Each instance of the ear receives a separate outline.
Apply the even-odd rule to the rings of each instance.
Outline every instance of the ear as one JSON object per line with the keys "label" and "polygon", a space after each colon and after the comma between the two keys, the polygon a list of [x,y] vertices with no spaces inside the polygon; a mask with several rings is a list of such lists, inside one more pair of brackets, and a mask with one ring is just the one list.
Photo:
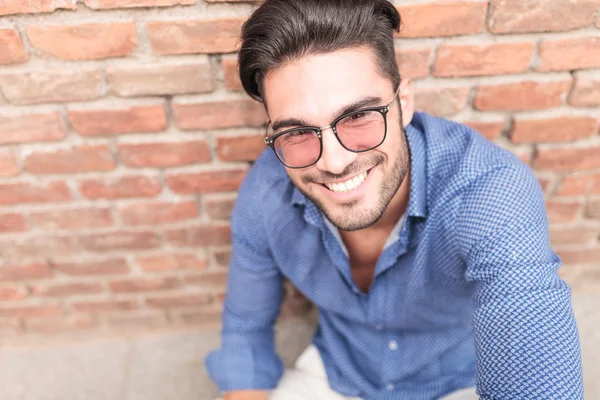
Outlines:
{"label": "ear", "polygon": [[414,113],[414,95],[412,87],[412,82],[410,78],[403,78],[400,83],[398,96],[402,112],[402,121],[405,128],[411,123]]}

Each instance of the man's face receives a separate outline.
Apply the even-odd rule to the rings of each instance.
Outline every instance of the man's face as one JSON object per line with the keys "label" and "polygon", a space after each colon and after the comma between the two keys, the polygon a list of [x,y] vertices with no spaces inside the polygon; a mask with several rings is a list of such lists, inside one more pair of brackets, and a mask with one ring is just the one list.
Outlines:
{"label": "man's face", "polygon": [[[396,98],[392,82],[379,72],[372,52],[365,48],[340,50],[335,52],[308,56],[287,64],[269,73],[262,84],[271,123],[292,119],[302,120],[309,126],[325,127],[338,117],[341,109],[372,97],[372,103],[362,107],[382,107],[395,99],[387,116],[387,134],[384,142],[375,149],[361,153],[355,153],[343,148],[330,127],[322,131],[323,153],[317,163],[309,167],[298,169],[286,168],[291,180],[305,196],[315,203],[335,226],[342,230],[352,231],[366,228],[374,224],[383,214],[406,177],[409,163],[409,153],[400,115],[400,108],[402,103],[404,124],[408,124],[412,116],[412,95],[409,81],[403,81],[400,90],[400,101]],[[288,126],[277,131],[283,131],[297,126]]]}

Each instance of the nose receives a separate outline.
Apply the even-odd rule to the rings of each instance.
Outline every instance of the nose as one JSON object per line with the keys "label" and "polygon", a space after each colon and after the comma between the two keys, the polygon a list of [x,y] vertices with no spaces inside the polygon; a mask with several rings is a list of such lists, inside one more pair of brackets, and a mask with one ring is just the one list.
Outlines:
{"label": "nose", "polygon": [[327,128],[322,131],[322,136],[323,148],[321,157],[316,165],[320,170],[327,171],[333,174],[339,174],[343,172],[346,167],[356,160],[357,156],[357,153],[351,152],[344,148],[338,140],[333,131],[332,128]]}

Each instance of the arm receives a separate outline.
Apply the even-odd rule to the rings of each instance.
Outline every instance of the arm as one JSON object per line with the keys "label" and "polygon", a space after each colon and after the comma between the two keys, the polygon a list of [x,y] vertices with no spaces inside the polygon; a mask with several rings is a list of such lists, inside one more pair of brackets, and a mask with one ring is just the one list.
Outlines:
{"label": "arm", "polygon": [[[250,182],[246,181],[242,187],[232,216],[232,257],[228,276],[227,289],[222,318],[222,347],[210,353],[206,359],[206,365],[210,376],[216,383],[221,393],[245,390],[261,390],[266,391],[275,388],[283,373],[283,363],[275,351],[274,332],[275,321],[279,313],[283,294],[283,279],[270,254],[261,213],[260,204]],[[228,399],[261,399],[257,393],[254,397],[243,397],[241,393],[230,393]]]}
{"label": "arm", "polygon": [[269,391],[251,390],[244,390],[242,391],[229,392],[224,396],[223,400],[268,400],[269,396]]}
{"label": "arm", "polygon": [[541,398],[572,400],[583,399],[583,392],[579,337],[572,309],[570,288],[559,278],[557,271],[561,262],[550,246],[543,194],[534,175],[523,165],[495,170],[478,179],[465,195],[457,223],[461,250],[467,262],[466,278],[476,283],[475,308],[473,319],[477,357],[477,390],[482,399],[537,399]]}

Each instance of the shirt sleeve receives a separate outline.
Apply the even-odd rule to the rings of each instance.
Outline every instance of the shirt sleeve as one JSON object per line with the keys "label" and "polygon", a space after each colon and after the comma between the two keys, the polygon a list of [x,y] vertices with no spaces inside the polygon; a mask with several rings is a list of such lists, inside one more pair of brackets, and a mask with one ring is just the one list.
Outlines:
{"label": "shirt sleeve", "polygon": [[467,263],[466,276],[469,281],[475,282],[474,311],[473,319],[477,360],[477,391],[481,399],[557,399],[572,400],[583,399],[582,371],[579,336],[571,304],[571,289],[557,274],[561,261],[551,248],[543,193],[537,180],[529,168],[524,165],[498,168],[475,180],[465,193],[457,221],[457,230],[462,253]]}
{"label": "shirt sleeve", "polygon": [[221,393],[234,390],[253,389],[269,390],[276,387],[283,373],[284,367],[281,358],[275,353],[274,326],[280,310],[283,293],[283,279],[270,254],[259,208],[259,202],[252,198],[255,194],[247,181],[246,187],[242,186],[232,217],[232,254],[222,317],[222,346],[208,355],[205,362],[209,375],[216,383]]}

